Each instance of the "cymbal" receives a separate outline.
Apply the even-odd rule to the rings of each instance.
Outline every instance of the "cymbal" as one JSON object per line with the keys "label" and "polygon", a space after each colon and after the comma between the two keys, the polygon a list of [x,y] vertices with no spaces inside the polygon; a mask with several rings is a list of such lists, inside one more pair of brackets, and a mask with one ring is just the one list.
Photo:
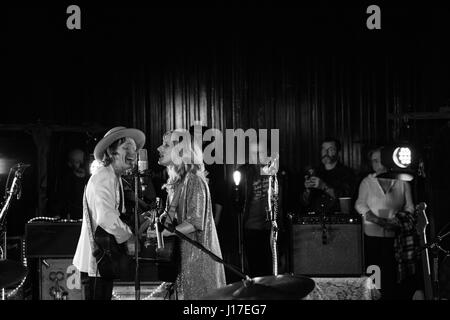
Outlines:
{"label": "cymbal", "polygon": [[247,281],[240,281],[212,291],[206,296],[201,299],[206,300],[256,300],[298,300],[308,295],[315,288],[315,282],[311,279],[303,276],[285,275],[278,275],[276,276],[271,276],[257,277]]}
{"label": "cymbal", "polygon": [[0,260],[0,288],[6,288],[14,285],[23,279],[27,274],[27,268],[20,263],[15,261],[9,260]]}

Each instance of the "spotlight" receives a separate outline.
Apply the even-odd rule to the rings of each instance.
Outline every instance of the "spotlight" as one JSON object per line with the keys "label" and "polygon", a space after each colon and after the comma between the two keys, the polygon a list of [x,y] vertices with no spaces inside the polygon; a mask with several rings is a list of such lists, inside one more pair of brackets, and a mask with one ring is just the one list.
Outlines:
{"label": "spotlight", "polygon": [[241,174],[240,171],[236,170],[237,171],[234,171],[233,175],[233,179],[236,186],[239,186],[241,178]]}
{"label": "spotlight", "polygon": [[393,160],[395,164],[399,167],[404,169],[411,165],[412,152],[410,148],[408,147],[397,147],[394,151],[392,157]]}
{"label": "spotlight", "polygon": [[1,153],[0,155],[0,175],[7,174],[12,166],[15,165],[13,164],[19,160],[13,159],[9,159],[2,157]]}
{"label": "spotlight", "polygon": [[405,181],[409,181],[413,180],[417,170],[417,157],[416,153],[412,147],[409,144],[405,143],[404,144],[400,144],[386,147],[381,150],[381,161],[383,165],[387,171],[384,173],[379,175],[378,177],[383,178],[401,180]]}

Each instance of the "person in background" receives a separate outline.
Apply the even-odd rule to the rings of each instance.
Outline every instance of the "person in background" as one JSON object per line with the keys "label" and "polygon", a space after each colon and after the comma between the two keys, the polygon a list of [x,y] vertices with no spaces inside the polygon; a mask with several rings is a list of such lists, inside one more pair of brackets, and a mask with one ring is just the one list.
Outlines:
{"label": "person in background", "polygon": [[352,169],[342,164],[339,160],[341,145],[337,139],[329,137],[324,139],[321,144],[321,164],[317,169],[310,166],[307,168],[304,182],[304,191],[302,195],[301,204],[303,208],[307,213],[324,214],[331,214],[340,211],[338,198],[343,197],[354,197],[355,191],[356,177]]}
{"label": "person in background", "polygon": [[[250,277],[267,276],[273,274],[273,269],[272,252],[270,240],[271,236],[271,223],[268,211],[268,201],[269,175],[261,174],[263,168],[269,163],[269,158],[262,159],[259,155],[264,154],[268,147],[263,143],[254,142],[249,144],[249,151],[248,162],[237,169],[241,172],[241,191],[243,202],[243,221],[242,225],[244,254],[245,258],[244,264]],[[281,221],[281,215],[278,215],[278,221]]]}
{"label": "person in background", "polygon": [[[211,197],[213,208],[214,222],[218,228],[220,221],[224,206],[226,190],[226,184],[224,178],[224,168],[222,164],[212,163],[214,164],[208,164],[204,163],[205,169],[207,173],[208,184],[210,189]],[[194,136],[194,131],[197,127],[203,138],[204,133],[211,128],[204,126],[198,126],[194,125],[189,128],[189,132],[193,142]],[[204,152],[205,148],[211,141],[202,141],[202,152]]]}
{"label": "person in background", "polygon": [[84,188],[89,178],[89,174],[85,165],[85,153],[79,149],[73,149],[69,151],[67,158],[66,167],[62,175],[52,210],[55,217],[75,220],[82,219],[83,213],[83,208],[82,203]]}
{"label": "person in background", "polygon": [[[402,228],[402,224],[407,223],[411,220],[414,209],[410,185],[404,181],[381,178],[378,176],[387,171],[381,161],[381,148],[377,148],[369,152],[369,158],[374,172],[363,179],[360,185],[358,197],[355,204],[355,208],[358,213],[362,215],[364,222],[364,237],[366,266],[375,265],[379,266],[381,271],[381,287],[382,299],[400,299],[398,282],[403,279],[398,279],[397,273],[398,267],[396,259],[395,242]],[[402,248],[397,244],[398,249]]]}

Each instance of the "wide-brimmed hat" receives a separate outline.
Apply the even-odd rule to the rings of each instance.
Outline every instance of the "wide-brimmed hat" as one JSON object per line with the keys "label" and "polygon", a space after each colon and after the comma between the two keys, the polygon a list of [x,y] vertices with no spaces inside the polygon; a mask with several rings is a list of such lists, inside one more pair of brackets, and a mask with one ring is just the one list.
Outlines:
{"label": "wide-brimmed hat", "polygon": [[94,156],[97,161],[102,161],[104,156],[105,151],[112,143],[121,138],[128,137],[133,139],[136,144],[137,150],[141,149],[145,143],[145,134],[140,130],[133,128],[128,128],[120,126],[119,127],[115,127],[108,131],[100,141],[96,144],[94,151]]}

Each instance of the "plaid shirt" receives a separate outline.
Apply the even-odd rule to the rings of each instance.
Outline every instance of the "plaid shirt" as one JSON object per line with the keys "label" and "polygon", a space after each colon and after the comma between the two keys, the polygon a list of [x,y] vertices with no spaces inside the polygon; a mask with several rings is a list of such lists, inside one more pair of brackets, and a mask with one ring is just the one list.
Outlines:
{"label": "plaid shirt", "polygon": [[418,243],[418,235],[416,229],[416,219],[412,213],[401,211],[396,214],[396,218],[400,221],[400,229],[397,233],[394,243],[395,256],[397,263],[397,283],[399,283],[407,277],[416,274],[418,259],[420,259],[420,255],[417,250],[419,246]]}

